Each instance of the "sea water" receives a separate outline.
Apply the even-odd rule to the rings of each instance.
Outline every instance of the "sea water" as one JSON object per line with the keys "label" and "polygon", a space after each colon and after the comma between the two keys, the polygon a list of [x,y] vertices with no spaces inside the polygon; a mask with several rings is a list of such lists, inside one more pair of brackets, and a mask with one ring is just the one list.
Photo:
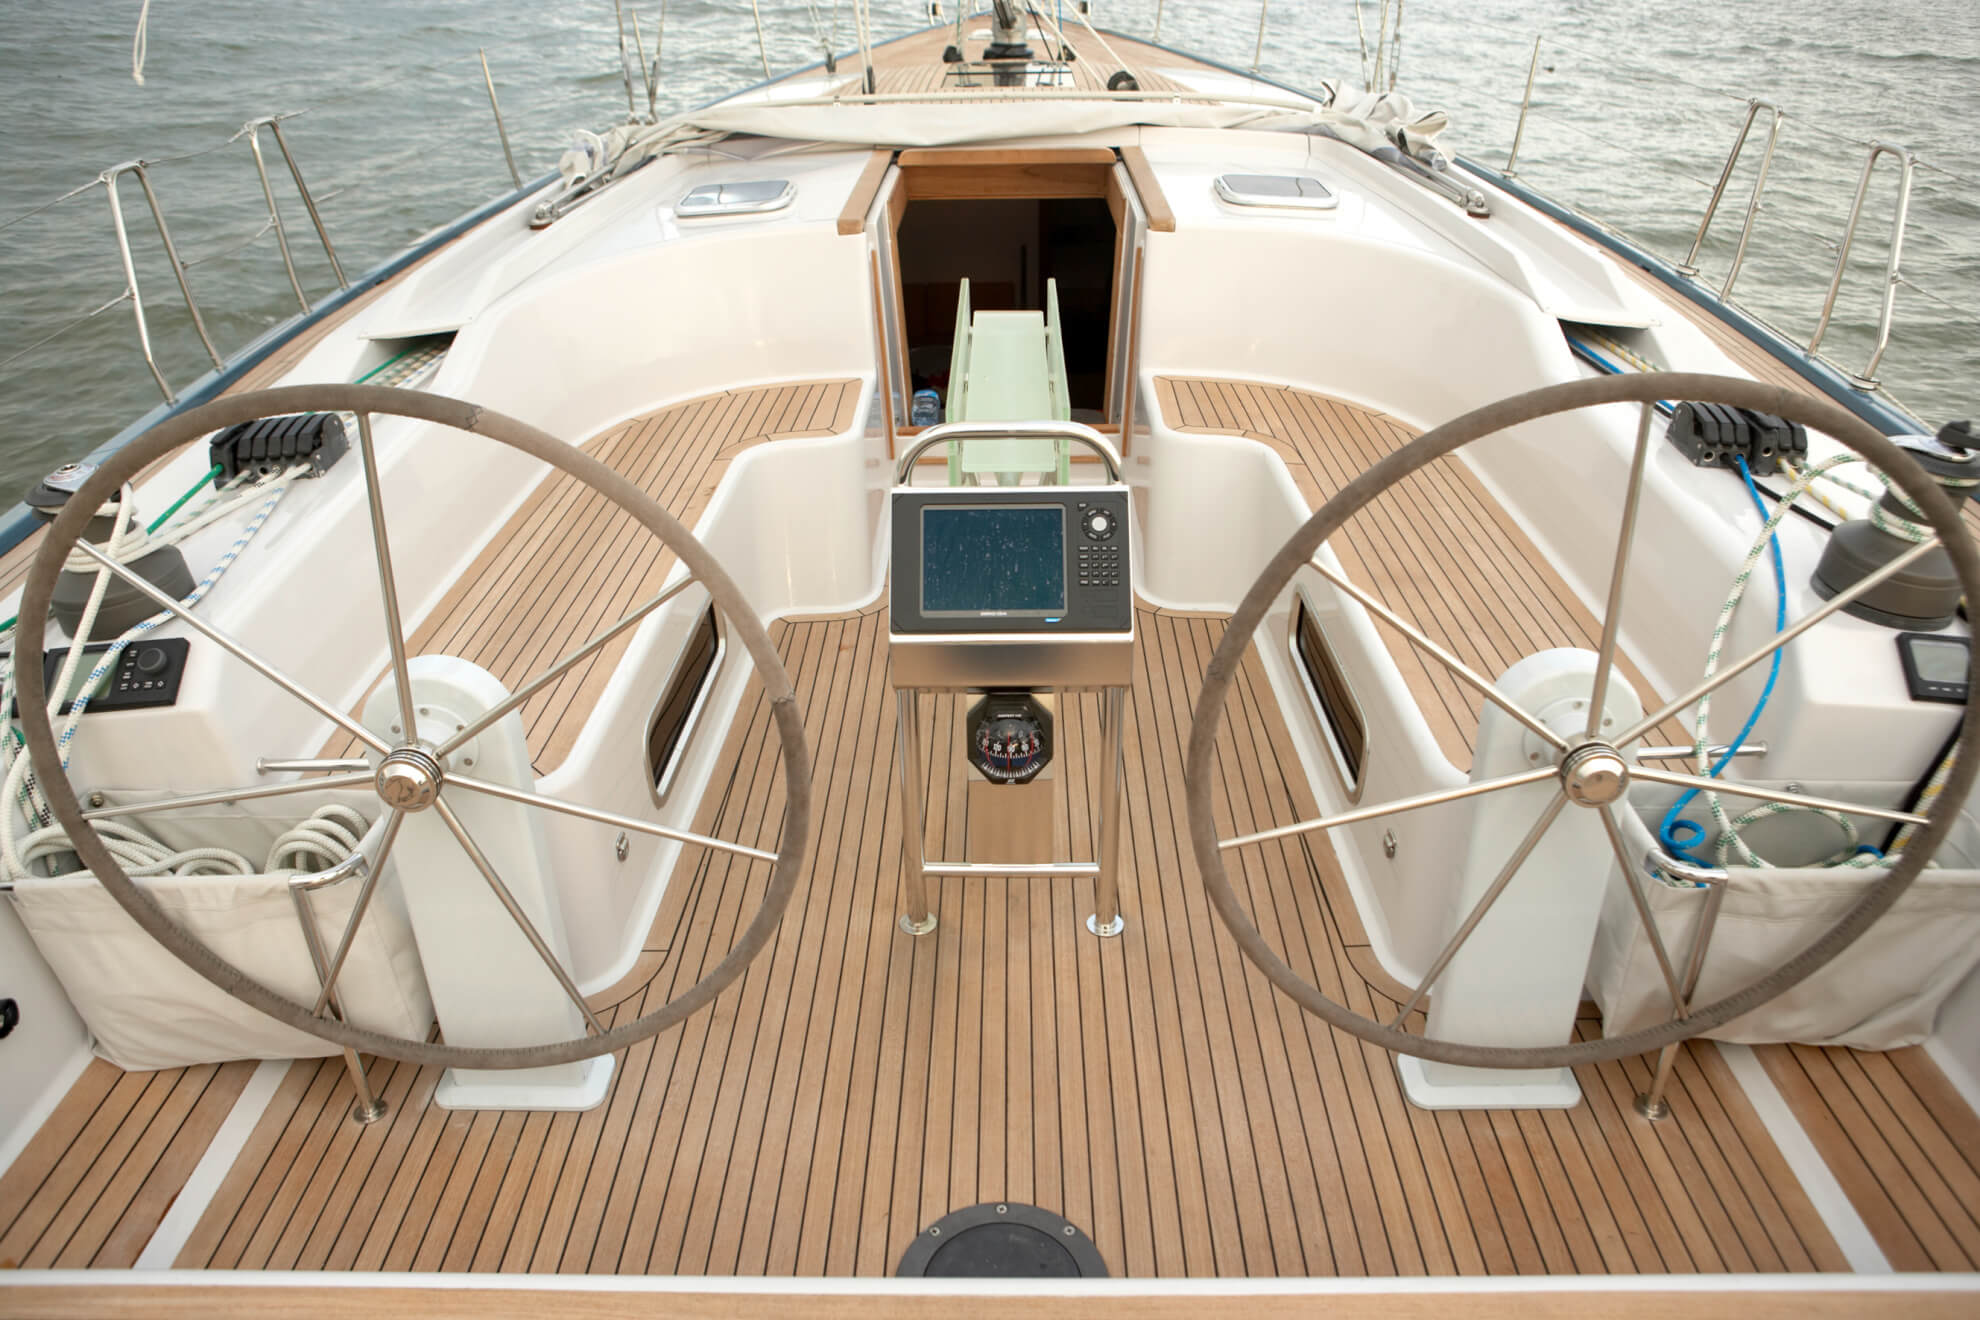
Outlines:
{"label": "sea water", "polygon": [[[106,166],[144,157],[215,344],[228,354],[297,310],[245,141],[227,141],[248,118],[279,112],[346,272],[354,277],[510,185],[476,50],[485,50],[523,177],[550,170],[573,128],[603,128],[627,112],[617,21],[611,0],[549,5],[511,0],[378,0],[272,5],[255,0],[186,0],[152,6],[143,86],[129,72],[138,2],[66,5],[0,0],[0,504],[57,464],[97,446],[162,397],[139,353],[103,188],[86,186]],[[1821,0],[1766,4],[1676,0],[1648,6],[1583,0],[1408,0],[1402,20],[1397,88],[1453,116],[1445,144],[1490,165],[1505,163],[1537,34],[1541,58],[1517,167],[1523,181],[1677,258],[1686,251],[1750,96],[1766,98],[1789,112],[1735,297],[1798,339],[1812,331],[1868,140],[1885,139],[1920,153],[1897,320],[1882,376],[1898,398],[1933,423],[1974,412],[1980,372],[1980,138],[1974,132],[1980,46],[1971,0],[1894,0],[1879,7]],[[1363,79],[1353,0],[1272,3],[1259,48],[1259,5],[1244,0],[1162,1],[1162,42],[1247,70],[1299,86]],[[698,0],[659,0],[623,0],[651,52],[660,38],[658,112],[685,109],[761,79],[763,63],[748,3]],[[134,181],[122,197],[155,348],[167,382],[183,387],[207,367]],[[1867,360],[1879,304],[1894,186],[1889,170],[1874,180],[1854,261],[1824,351],[1851,369]],[[849,7],[760,0],[768,64],[781,73],[853,44]],[[305,301],[333,290],[332,273],[270,140],[263,138]],[[1725,272],[1763,142],[1755,135],[1700,262],[1714,287]],[[1159,17],[1156,0],[1094,0],[1097,23],[1149,38]],[[895,0],[873,11],[876,40],[925,25],[925,5]],[[1370,43],[1381,6],[1361,8]]]}

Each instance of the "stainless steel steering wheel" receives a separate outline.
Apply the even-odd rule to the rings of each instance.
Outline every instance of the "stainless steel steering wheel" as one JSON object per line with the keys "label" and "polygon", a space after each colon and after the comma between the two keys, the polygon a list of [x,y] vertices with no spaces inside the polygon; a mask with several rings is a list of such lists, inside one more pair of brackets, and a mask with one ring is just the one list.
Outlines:
{"label": "stainless steel steering wheel", "polygon": [[[1980,770],[1980,721],[1963,722],[1950,777],[1925,816],[1791,794],[1730,780],[1631,766],[1617,753],[1940,544],[1951,558],[1967,600],[1980,600],[1980,557],[1957,509],[1918,464],[1854,414],[1814,396],[1737,378],[1685,373],[1645,373],[1613,376],[1538,389],[1488,405],[1436,428],[1380,460],[1342,488],[1286,541],[1243,598],[1213,655],[1194,712],[1186,765],[1186,797],[1193,849],[1212,902],[1246,956],[1304,1009],[1340,1029],[1389,1050],[1449,1064],[1511,1069],[1573,1066],[1648,1052],[1715,1028],[1790,989],[1835,957],[1886,911],[1925,867],[1951,830]],[[1639,403],[1647,414],[1638,436],[1604,616],[1591,712],[1597,712],[1616,660],[1624,569],[1629,557],[1650,438],[1647,413],[1664,398],[1717,402],[1774,414],[1826,433],[1873,463],[1919,508],[1935,536],[1789,626],[1773,639],[1614,736],[1565,738],[1367,592],[1313,559],[1322,544],[1382,492],[1440,457],[1511,426],[1580,408],[1615,403]],[[1212,810],[1213,757],[1230,685],[1257,627],[1301,567],[1309,565],[1553,748],[1553,763],[1534,771],[1472,783],[1459,790],[1367,806],[1237,840],[1219,840]],[[1476,797],[1549,779],[1558,786],[1547,808],[1503,866],[1393,1021],[1382,1023],[1335,1002],[1298,975],[1262,936],[1234,890],[1224,867],[1224,851],[1268,838],[1316,832],[1458,798]],[[1710,1005],[1688,1006],[1635,877],[1612,807],[1631,779],[1903,821],[1920,827],[1896,865],[1820,938],[1775,970]],[[1421,1000],[1561,811],[1598,810],[1677,1011],[1670,1022],[1599,1040],[1540,1047],[1489,1046],[1429,1038],[1400,1029],[1410,1009]],[[1979,664],[1968,681],[1980,684]]]}
{"label": "stainless steel steering wheel", "polygon": [[[52,521],[27,578],[20,611],[18,653],[41,655],[53,588],[71,552],[80,548],[192,629],[358,740],[383,760],[378,768],[182,796],[143,804],[144,813],[331,788],[374,788],[386,815],[375,856],[362,868],[356,855],[343,865],[365,876],[315,1004],[288,999],[223,959],[170,917],[125,873],[92,822],[117,810],[84,810],[63,768],[50,721],[41,665],[18,666],[21,721],[41,792],[84,864],[146,932],[215,986],[280,1022],[343,1047],[420,1064],[481,1069],[530,1068],[581,1060],[625,1047],[679,1023],[730,985],[768,944],[793,893],[809,842],[809,759],[796,695],[771,641],[734,582],[696,538],[643,490],[586,452],[527,424],[463,401],[412,391],[361,385],[304,385],[226,397],[168,419],[106,460]],[[411,683],[370,422],[372,414],[432,422],[512,447],[579,481],[632,515],[677,557],[687,573],[447,739],[422,744],[411,718],[397,744],[382,739],[356,719],[78,538],[97,509],[148,465],[198,438],[239,423],[286,413],[354,412],[398,709],[412,714]],[[473,779],[447,764],[448,755],[666,603],[691,583],[700,583],[748,653],[776,720],[786,793],[778,851],[772,853]],[[447,802],[453,792],[492,794],[535,807],[774,864],[760,907],[726,956],[699,981],[653,1012],[608,1030],[593,1015],[574,983]],[[394,1037],[342,1022],[331,1007],[337,979],[406,812],[430,809],[438,814],[590,1027],[584,1037],[554,1043],[472,1048]]]}

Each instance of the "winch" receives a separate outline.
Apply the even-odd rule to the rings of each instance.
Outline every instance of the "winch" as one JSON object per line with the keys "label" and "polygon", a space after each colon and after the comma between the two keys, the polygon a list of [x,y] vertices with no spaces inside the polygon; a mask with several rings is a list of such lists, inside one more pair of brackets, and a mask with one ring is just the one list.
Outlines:
{"label": "winch", "polygon": [[[1887,488],[1868,517],[1848,521],[1834,529],[1813,575],[1811,586],[1824,599],[1832,598],[1911,549],[1923,536],[1910,534],[1918,519],[1917,511],[1894,486]],[[1951,624],[1960,604],[1960,587],[1951,561],[1944,548],[1935,548],[1846,607],[1848,614],[1890,627],[1930,632]],[[1958,504],[1980,489],[1980,452],[1975,452],[1969,421],[1945,424],[1935,436],[1895,436],[1892,441],[1914,458]]]}

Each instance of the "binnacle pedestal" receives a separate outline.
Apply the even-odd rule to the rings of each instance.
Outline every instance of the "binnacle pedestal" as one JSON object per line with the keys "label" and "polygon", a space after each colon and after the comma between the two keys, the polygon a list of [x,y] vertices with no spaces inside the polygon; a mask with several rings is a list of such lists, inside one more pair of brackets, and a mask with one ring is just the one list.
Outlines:
{"label": "binnacle pedestal", "polygon": [[[1552,729],[1569,745],[1563,754],[1490,702],[1484,706],[1470,779],[1476,782],[1556,764],[1557,777],[1495,795],[1473,811],[1465,865],[1444,935],[1453,935],[1520,849],[1550,803],[1565,798],[1553,820],[1434,983],[1425,1034],[1431,1038],[1501,1046],[1559,1045],[1571,1039],[1607,881],[1610,853],[1599,809],[1624,800],[1634,756],[1586,733],[1597,657],[1584,650],[1558,649],[1532,655],[1512,666],[1498,682],[1502,691]],[[1517,1070],[1465,1067],[1404,1056],[1396,1059],[1408,1099],[1423,1108],[1566,1108],[1578,1103],[1581,1092],[1570,1069]],[[1612,733],[1633,725],[1643,715],[1639,698],[1619,672],[1612,675],[1598,729]]]}
{"label": "binnacle pedestal", "polygon": [[[1085,878],[1094,881],[1095,909],[1084,921],[1089,932],[1106,939],[1126,929],[1119,902],[1122,737],[1133,664],[1134,628],[1129,493],[1118,477],[1118,459],[1100,442],[1112,482],[1105,486],[897,487],[892,494],[892,559],[889,643],[891,683],[896,692],[904,906],[898,925],[909,936],[927,935],[938,925],[929,879],[985,877]],[[968,724],[967,762],[991,785],[1023,785],[1041,773],[1071,721],[1054,722],[1040,695],[1081,691],[1103,693],[1099,798],[1095,805],[1095,861],[930,861],[924,854],[923,798],[928,783],[917,699],[922,692],[980,694]],[[956,425],[925,432],[923,442],[957,436],[1006,439],[997,428]],[[904,480],[923,444],[901,460]],[[1086,440],[1087,428],[1065,424],[1069,436]],[[1050,816],[1034,825],[1050,836]]]}
{"label": "binnacle pedestal", "polygon": [[[375,784],[383,802],[407,812],[393,855],[443,1037],[449,1045],[510,1047],[582,1037],[587,1027],[582,1015],[439,812],[442,799],[564,969],[570,967],[568,944],[543,832],[526,806],[478,793],[445,789],[450,772],[533,792],[534,778],[519,714],[512,712],[440,762],[429,749],[509,695],[498,679],[474,664],[450,657],[420,656],[408,661],[419,742],[408,742],[392,683],[380,684],[363,708],[364,724],[395,748],[379,765]],[[435,1091],[435,1102],[445,1108],[553,1110],[587,1110],[603,1100],[615,1061],[608,1055],[572,1063],[522,1070],[447,1069]]]}

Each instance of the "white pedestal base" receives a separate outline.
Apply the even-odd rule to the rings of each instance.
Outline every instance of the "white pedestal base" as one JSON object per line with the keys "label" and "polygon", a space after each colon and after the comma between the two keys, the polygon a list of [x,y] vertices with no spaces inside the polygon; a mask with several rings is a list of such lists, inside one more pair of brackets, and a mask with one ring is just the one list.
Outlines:
{"label": "white pedestal base", "polygon": [[[467,1047],[506,1047],[579,1038],[587,1031],[584,1017],[435,809],[408,811],[393,854],[443,1038],[449,1044]],[[563,969],[570,968],[570,956],[545,837],[535,809],[482,794],[442,788],[443,797]],[[554,1110],[588,1109],[604,1099],[613,1067],[609,1057],[525,1070],[448,1070],[436,1089],[436,1102],[446,1108]],[[417,656],[408,665],[420,736],[431,743],[500,703],[508,694],[497,678],[469,662],[444,656]],[[520,717],[513,711],[453,754],[446,769],[527,791],[536,787]],[[391,743],[402,740],[395,686],[381,682],[365,705],[364,723]]]}
{"label": "white pedestal base", "polygon": [[[1432,986],[1425,1033],[1435,1039],[1514,1047],[1561,1045],[1571,1039],[1613,855],[1597,810],[1568,801]],[[1569,1070],[1511,1070],[1459,1067],[1406,1058],[1398,1062],[1411,1101],[1425,1108],[1510,1108],[1571,1107],[1581,1095]],[[1454,933],[1485,896],[1548,805],[1563,794],[1560,779],[1549,779],[1477,799],[1472,815],[1463,868],[1444,929]],[[1586,651],[1560,648],[1525,657],[1498,679],[1501,689],[1574,747],[1584,741],[1597,657]],[[1475,783],[1555,763],[1559,754],[1494,704],[1485,704],[1470,775]],[[1612,736],[1641,718],[1641,703],[1625,678],[1615,673],[1608,688],[1597,737]]]}
{"label": "white pedestal base", "polygon": [[435,1088],[434,1103],[445,1109],[580,1111],[593,1108],[606,1098],[616,1059],[609,1055],[569,1064],[537,1069],[503,1071],[448,1069]]}
{"label": "white pedestal base", "polygon": [[1411,1103],[1422,1109],[1543,1108],[1571,1108],[1579,1102],[1582,1093],[1570,1069],[1508,1070],[1462,1067],[1423,1060],[1413,1056],[1397,1055],[1396,1062],[1405,1094]]}

